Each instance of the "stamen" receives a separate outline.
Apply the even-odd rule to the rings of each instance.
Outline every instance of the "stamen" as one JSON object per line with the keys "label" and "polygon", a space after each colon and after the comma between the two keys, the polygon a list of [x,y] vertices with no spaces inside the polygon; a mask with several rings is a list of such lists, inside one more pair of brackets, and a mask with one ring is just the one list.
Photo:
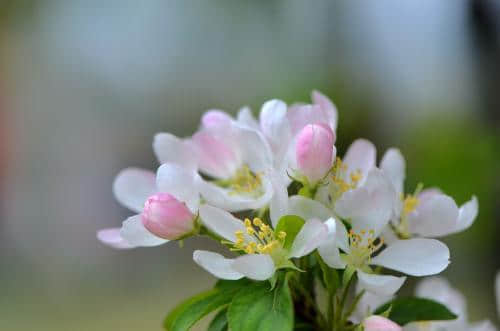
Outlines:
{"label": "stamen", "polygon": [[361,267],[367,264],[370,260],[374,253],[381,249],[384,244],[383,238],[376,238],[374,230],[362,230],[357,233],[352,229],[351,229],[348,234],[349,243],[350,247],[350,252],[346,257],[349,263],[357,267]]}
{"label": "stamen", "polygon": [[232,195],[237,194],[242,194],[254,196],[259,196],[263,193],[262,190],[262,185],[261,174],[258,173],[254,174],[246,164],[237,170],[235,174],[232,178],[228,180],[228,186]]}
{"label": "stamen", "polygon": [[[249,218],[244,219],[245,231],[239,230],[235,231],[236,242],[232,243],[228,243],[232,245],[231,251],[241,251],[247,254],[271,254],[283,247],[284,240],[286,237],[286,232],[282,231],[275,233],[270,226],[266,224],[259,218],[254,218],[252,222]],[[255,241],[249,240],[245,235],[251,236],[257,240]],[[223,243],[228,244],[225,240]]]}

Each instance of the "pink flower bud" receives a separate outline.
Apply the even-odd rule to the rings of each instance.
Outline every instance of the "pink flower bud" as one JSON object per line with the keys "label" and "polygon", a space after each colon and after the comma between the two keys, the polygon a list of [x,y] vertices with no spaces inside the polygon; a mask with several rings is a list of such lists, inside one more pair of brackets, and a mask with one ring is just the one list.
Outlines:
{"label": "pink flower bud", "polygon": [[183,202],[181,202],[171,195],[167,193],[158,193],[148,198],[142,213],[142,222],[145,228],[152,233],[157,236],[165,239],[172,240],[178,239],[183,236],[193,231],[195,224],[195,216],[187,207]]}
{"label": "pink flower bud", "polygon": [[367,331],[401,331],[402,329],[401,327],[392,321],[388,319],[381,316],[373,315],[364,320],[363,322],[364,330]]}
{"label": "pink flower bud", "polygon": [[302,174],[306,176],[311,183],[314,183],[323,178],[331,168],[335,152],[334,142],[335,136],[332,130],[327,125],[319,124],[309,124],[304,127],[297,136],[296,151],[296,156],[298,168]]}

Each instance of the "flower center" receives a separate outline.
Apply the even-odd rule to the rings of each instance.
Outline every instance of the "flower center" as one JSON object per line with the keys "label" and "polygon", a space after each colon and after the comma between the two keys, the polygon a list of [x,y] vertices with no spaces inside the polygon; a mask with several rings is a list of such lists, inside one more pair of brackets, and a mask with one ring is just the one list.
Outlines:
{"label": "flower center", "polygon": [[[267,254],[272,255],[283,248],[284,239],[286,238],[286,232],[280,231],[277,233],[268,225],[263,222],[260,218],[254,218],[252,223],[247,217],[244,222],[246,229],[246,231],[239,230],[235,232],[236,239],[231,250],[236,251],[242,251],[248,254]],[[248,236],[253,239],[255,240],[249,240]]]}
{"label": "flower center", "polygon": [[354,266],[358,268],[362,268],[368,264],[373,254],[382,248],[384,242],[382,238],[376,238],[373,230],[368,231],[362,230],[357,233],[351,229],[348,235],[349,240],[350,252],[345,256],[345,260],[347,264]]}
{"label": "flower center", "polygon": [[332,185],[330,190],[331,195],[330,196],[333,201],[335,201],[345,192],[356,188],[362,178],[362,174],[359,169],[351,172],[348,177],[347,175],[348,166],[337,156],[332,172],[332,177],[331,177],[333,185]]}
{"label": "flower center", "polygon": [[417,208],[420,203],[418,196],[423,188],[423,184],[418,184],[413,194],[406,194],[406,197],[402,192],[400,198],[402,202],[402,208],[399,223],[395,228],[396,231],[399,237],[406,239],[411,237],[409,230],[409,223],[408,216]]}
{"label": "flower center", "polygon": [[262,184],[261,175],[253,173],[247,165],[242,165],[235,173],[233,177],[224,182],[219,183],[226,187],[230,190],[230,194],[235,195],[246,195],[254,197],[257,197],[263,194],[262,188]]}

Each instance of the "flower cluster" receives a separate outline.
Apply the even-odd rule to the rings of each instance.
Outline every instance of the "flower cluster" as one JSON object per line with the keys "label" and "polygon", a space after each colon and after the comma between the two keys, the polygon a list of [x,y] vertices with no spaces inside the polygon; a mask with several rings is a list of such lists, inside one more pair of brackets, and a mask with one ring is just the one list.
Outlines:
{"label": "flower cluster", "polygon": [[[380,311],[380,305],[392,300],[408,276],[426,276],[438,274],[450,264],[450,250],[438,238],[465,230],[473,224],[478,212],[478,203],[475,196],[459,207],[452,198],[435,188],[424,188],[421,184],[409,193],[404,191],[405,159],[397,148],[386,150],[377,166],[376,148],[369,140],[356,139],[341,158],[335,147],[338,117],[336,107],[326,96],[314,90],[310,104],[287,105],[281,100],[272,100],[264,103],[257,120],[248,108],[242,108],[235,118],[220,110],[210,110],[203,115],[199,128],[191,137],[180,138],[168,133],[159,133],[154,137],[153,148],[160,165],[156,173],[144,169],[128,168],[119,173],[112,188],[118,201],[137,214],[124,221],[121,227],[100,230],[96,236],[104,243],[118,249],[154,246],[199,235],[209,236],[222,244],[222,254],[198,249],[193,254],[193,259],[198,265],[218,278],[243,288],[268,282],[270,290],[290,293],[293,311],[291,324],[283,323],[276,330],[290,330],[300,322],[314,329],[335,330],[402,330],[400,325],[415,321],[391,321],[391,310],[404,309],[404,305],[394,300],[388,311]],[[232,330],[247,330],[237,319],[237,292],[221,312]],[[433,287],[447,285],[435,279],[421,285],[418,295],[448,304]],[[182,330],[174,316],[166,321],[167,329]],[[320,304],[318,285],[325,293],[326,303]],[[261,319],[272,320],[273,312],[261,312]],[[452,322],[436,322],[439,328],[448,323],[462,323],[460,319]],[[462,314],[464,309],[452,309],[454,313]],[[454,317],[440,316],[446,320]]]}

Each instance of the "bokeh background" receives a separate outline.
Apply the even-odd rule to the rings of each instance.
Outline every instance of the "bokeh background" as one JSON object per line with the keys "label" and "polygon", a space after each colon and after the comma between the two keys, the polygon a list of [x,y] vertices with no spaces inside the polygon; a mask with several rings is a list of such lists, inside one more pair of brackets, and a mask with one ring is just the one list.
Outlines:
{"label": "bokeh background", "polygon": [[379,157],[387,147],[398,146],[408,159],[407,189],[413,189],[418,182],[440,187],[463,204],[474,192],[480,201],[480,215],[471,230],[445,239],[452,251],[452,263],[444,274],[467,296],[472,320],[488,317],[497,323],[493,292],[493,278],[500,265],[500,3],[494,0],[416,1],[307,1],[275,0],[244,2],[216,0],[212,1],[59,0],[47,1],[0,1],[0,330],[161,330],[161,320],[178,300],[210,286],[215,280],[191,262],[192,250],[213,245],[206,241],[188,240],[182,249],[175,245],[121,252],[110,249],[96,241],[95,233],[98,228],[116,226],[130,213],[113,199],[110,186],[116,173],[126,166],[157,167],[151,148],[153,134],[165,130],[181,136],[192,134],[204,109],[217,108],[235,113],[241,105],[250,105],[255,112],[269,98],[280,98],[288,102],[306,101],[313,87],[330,96],[338,106],[340,117],[338,147],[341,152],[358,136],[373,140],[379,148]]}

